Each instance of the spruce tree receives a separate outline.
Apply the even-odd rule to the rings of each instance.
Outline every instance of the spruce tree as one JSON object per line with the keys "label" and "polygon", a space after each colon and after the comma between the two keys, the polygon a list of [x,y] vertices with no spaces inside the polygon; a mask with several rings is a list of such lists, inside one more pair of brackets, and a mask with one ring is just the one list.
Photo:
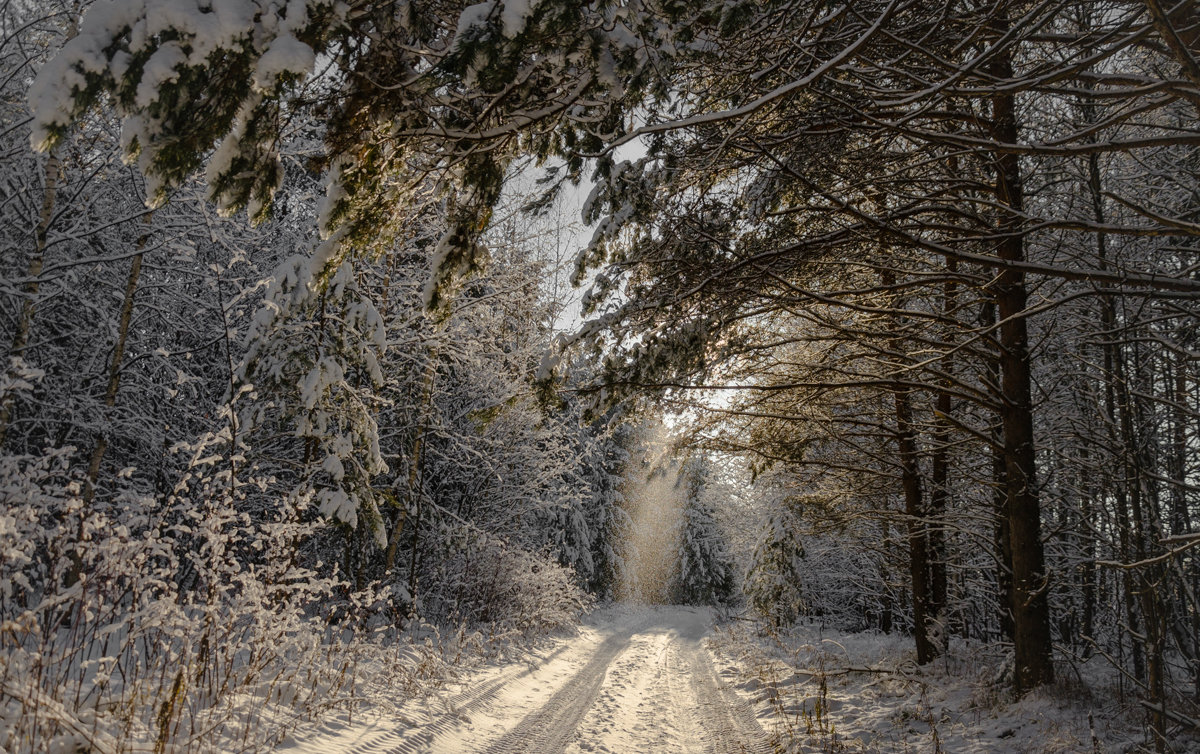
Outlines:
{"label": "spruce tree", "polygon": [[678,560],[667,588],[669,599],[678,604],[701,605],[719,605],[729,601],[734,591],[733,565],[727,551],[725,538],[718,525],[712,504],[706,495],[707,465],[701,458],[694,457],[684,462],[676,487],[684,494],[680,516],[678,540]]}
{"label": "spruce tree", "polygon": [[777,628],[794,622],[801,612],[803,596],[802,590],[804,547],[797,534],[795,522],[785,509],[772,514],[767,523],[747,573],[744,590],[756,612]]}

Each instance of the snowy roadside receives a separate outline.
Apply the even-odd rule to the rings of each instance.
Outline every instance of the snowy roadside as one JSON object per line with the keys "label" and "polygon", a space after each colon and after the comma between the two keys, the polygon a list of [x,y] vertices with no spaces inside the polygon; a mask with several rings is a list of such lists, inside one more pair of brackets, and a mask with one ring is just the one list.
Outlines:
{"label": "snowy roadside", "polygon": [[[924,668],[916,667],[910,637],[872,633],[841,633],[816,626],[799,626],[774,634],[760,634],[751,623],[739,623],[718,629],[709,645],[720,675],[749,702],[779,752],[982,752],[1025,753],[1138,751],[1145,741],[1137,716],[1130,711],[1134,698],[1119,695],[1113,671],[1099,657],[1075,667],[1061,666],[1061,680],[1052,687],[1012,701],[1002,674],[1003,658],[996,648],[955,642],[947,656]],[[1179,741],[1177,751],[1200,751],[1200,743]]]}

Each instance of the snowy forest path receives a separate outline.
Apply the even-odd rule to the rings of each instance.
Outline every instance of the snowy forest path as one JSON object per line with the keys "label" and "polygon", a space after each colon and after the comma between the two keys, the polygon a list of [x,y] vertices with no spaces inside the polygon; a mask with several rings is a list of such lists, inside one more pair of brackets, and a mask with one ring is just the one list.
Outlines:
{"label": "snowy forest path", "polygon": [[684,607],[651,607],[652,619],[631,637],[628,647],[609,667],[597,700],[576,730],[574,738],[564,751],[568,754],[620,754],[626,752],[685,752],[699,754],[767,754],[772,750],[750,707],[720,681],[703,644],[713,618],[708,610]]}
{"label": "snowy forest path", "polygon": [[620,607],[605,612],[535,665],[505,669],[467,684],[461,693],[435,699],[425,714],[405,715],[388,726],[374,725],[368,730],[342,731],[338,741],[310,741],[299,747],[306,751],[342,751],[357,754],[424,754],[428,752],[463,754],[652,754],[656,752],[696,754],[765,754],[770,751],[765,734],[747,704],[721,682],[703,645],[713,617],[709,610],[685,607]]}

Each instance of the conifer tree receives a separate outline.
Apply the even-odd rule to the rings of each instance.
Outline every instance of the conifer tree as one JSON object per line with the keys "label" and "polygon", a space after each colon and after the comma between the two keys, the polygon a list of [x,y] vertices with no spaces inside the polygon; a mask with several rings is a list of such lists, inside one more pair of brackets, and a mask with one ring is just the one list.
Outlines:
{"label": "conifer tree", "polygon": [[752,607],[773,626],[781,627],[796,621],[802,608],[804,576],[803,569],[804,547],[797,534],[795,523],[786,511],[775,511],[770,515],[747,572],[744,589]]}
{"label": "conifer tree", "polygon": [[733,595],[734,585],[733,565],[728,555],[725,538],[718,525],[712,503],[707,494],[708,464],[700,457],[691,457],[683,463],[676,486],[683,498],[681,507],[677,543],[678,558],[667,587],[668,598],[676,604],[715,605],[727,603]]}

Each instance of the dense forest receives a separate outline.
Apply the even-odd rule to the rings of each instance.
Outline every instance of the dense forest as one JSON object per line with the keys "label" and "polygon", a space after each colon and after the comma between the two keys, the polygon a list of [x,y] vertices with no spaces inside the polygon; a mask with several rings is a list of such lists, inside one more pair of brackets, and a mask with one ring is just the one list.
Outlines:
{"label": "dense forest", "polygon": [[462,653],[531,642],[609,600],[716,605],[771,632],[802,622],[909,636],[921,667],[972,641],[1008,652],[996,683],[1017,699],[1098,660],[1144,722],[1148,750],[1167,751],[1200,729],[1200,8],[1191,0],[595,0],[391,0],[0,0],[0,406],[0,751],[250,750],[269,747],[299,722],[434,682]]}

